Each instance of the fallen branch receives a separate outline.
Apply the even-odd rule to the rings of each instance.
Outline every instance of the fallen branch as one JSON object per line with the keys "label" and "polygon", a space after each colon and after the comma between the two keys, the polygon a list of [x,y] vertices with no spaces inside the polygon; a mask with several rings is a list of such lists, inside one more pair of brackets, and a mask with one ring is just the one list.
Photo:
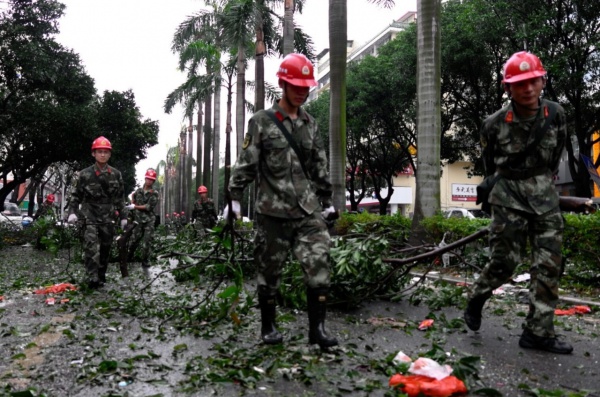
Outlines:
{"label": "fallen branch", "polygon": [[396,264],[401,265],[407,264],[415,262],[421,262],[429,259],[434,258],[442,254],[455,249],[483,237],[489,233],[489,228],[483,228],[472,234],[454,242],[426,253],[411,257],[407,258],[383,258],[382,261],[386,263],[392,263]]}

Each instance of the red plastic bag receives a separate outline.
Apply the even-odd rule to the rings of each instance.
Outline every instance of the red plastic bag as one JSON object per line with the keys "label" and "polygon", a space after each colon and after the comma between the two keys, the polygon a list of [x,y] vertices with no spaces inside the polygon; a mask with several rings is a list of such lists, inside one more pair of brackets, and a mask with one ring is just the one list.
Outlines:
{"label": "red plastic bag", "polygon": [[78,288],[74,285],[69,283],[59,283],[61,284],[57,284],[41,289],[37,290],[33,293],[38,294],[42,294],[61,293],[68,289],[69,290],[75,290]]}
{"label": "red plastic bag", "polygon": [[427,329],[429,328],[433,325],[434,321],[433,319],[425,319],[419,324],[418,329],[422,331]]}
{"label": "red plastic bag", "polygon": [[559,316],[562,315],[567,315],[584,314],[591,313],[591,309],[589,306],[577,305],[579,306],[574,306],[568,309],[555,309],[555,315]]}
{"label": "red plastic bag", "polygon": [[398,387],[404,393],[411,397],[416,397],[420,395],[431,397],[449,397],[455,395],[462,395],[468,392],[467,388],[461,380],[453,376],[449,376],[440,380],[420,375],[407,375],[395,374],[389,379],[389,387]]}

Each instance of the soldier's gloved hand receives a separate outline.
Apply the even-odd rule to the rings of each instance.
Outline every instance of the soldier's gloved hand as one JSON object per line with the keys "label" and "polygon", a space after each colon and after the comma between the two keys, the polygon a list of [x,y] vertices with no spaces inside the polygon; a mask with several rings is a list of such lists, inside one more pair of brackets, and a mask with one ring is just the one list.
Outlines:
{"label": "soldier's gloved hand", "polygon": [[324,220],[331,220],[337,218],[337,214],[335,209],[334,206],[329,206],[322,211],[321,214]]}
{"label": "soldier's gloved hand", "polygon": [[241,206],[239,201],[233,200],[232,200],[231,204],[231,208],[230,210],[229,205],[225,207],[223,214],[224,218],[228,219],[232,211],[236,218],[241,218]]}
{"label": "soldier's gloved hand", "polygon": [[68,223],[71,224],[75,224],[77,222],[78,218],[76,214],[70,214],[67,220]]}
{"label": "soldier's gloved hand", "polygon": [[127,219],[122,219],[120,224],[122,229],[126,229],[124,228],[126,227],[128,222]]}
{"label": "soldier's gloved hand", "polygon": [[135,208],[135,204],[131,203],[133,204],[129,204],[124,207],[128,210],[131,210]]}

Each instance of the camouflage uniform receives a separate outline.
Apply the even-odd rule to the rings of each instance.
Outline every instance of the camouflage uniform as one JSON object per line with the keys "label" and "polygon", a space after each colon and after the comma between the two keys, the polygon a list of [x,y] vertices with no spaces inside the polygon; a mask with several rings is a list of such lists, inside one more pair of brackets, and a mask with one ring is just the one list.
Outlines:
{"label": "camouflage uniform", "polygon": [[192,220],[193,220],[197,230],[209,228],[213,228],[216,224],[217,220],[217,215],[214,203],[212,199],[208,198],[204,201],[201,199],[197,200],[194,204],[192,215]]}
{"label": "camouflage uniform", "polygon": [[256,208],[257,215],[254,259],[258,269],[258,286],[267,294],[275,294],[281,282],[281,266],[291,249],[303,267],[306,285],[310,288],[328,288],[330,283],[329,255],[330,236],[319,211],[332,205],[332,189],[328,173],[327,158],[317,131],[316,121],[300,107],[297,119],[293,120],[275,103],[272,109],[284,124],[303,152],[310,181],[306,176],[296,154],[283,134],[264,111],[257,112],[250,120],[244,144],[229,183],[232,200],[242,201],[243,188],[256,179],[257,183]]}
{"label": "camouflage uniform", "polygon": [[34,221],[40,218],[48,216],[52,217],[52,220],[56,220],[57,215],[56,214],[56,209],[53,203],[45,202],[41,204],[41,205],[38,209],[33,217]]}
{"label": "camouflage uniform", "polygon": [[133,220],[139,223],[134,229],[129,249],[130,260],[132,258],[138,246],[140,246],[141,250],[142,265],[147,267],[149,258],[151,254],[152,242],[154,236],[155,222],[155,216],[154,209],[158,203],[158,193],[155,189],[145,190],[143,187],[138,189],[134,192],[132,202],[137,206],[144,206],[145,210],[133,209]]}
{"label": "camouflage uniform", "polygon": [[536,133],[547,116],[545,108],[549,101],[543,100],[536,116],[520,119],[510,104],[486,119],[482,127],[481,138],[486,175],[497,173],[502,175],[490,193],[489,201],[492,206],[492,220],[489,239],[491,254],[490,260],[472,289],[471,300],[486,299],[492,295],[492,291],[509,280],[518,264],[529,240],[532,254],[530,272],[531,276],[529,313],[522,328],[540,337],[555,337],[553,322],[554,310],[558,297],[558,289],[562,262],[561,249],[564,225],[559,206],[559,198],[554,185],[553,176],[557,170],[567,137],[566,119],[563,108],[552,102],[558,109],[554,120],[531,155],[525,158],[523,163],[511,166],[511,160],[535,140]]}
{"label": "camouflage uniform", "polygon": [[123,193],[123,181],[120,171],[108,165],[102,170],[95,164],[80,172],[76,185],[71,195],[69,206],[69,214],[77,214],[84,219],[84,260],[88,278],[91,283],[104,282],[109,260],[110,251],[114,233],[116,215],[125,220]]}

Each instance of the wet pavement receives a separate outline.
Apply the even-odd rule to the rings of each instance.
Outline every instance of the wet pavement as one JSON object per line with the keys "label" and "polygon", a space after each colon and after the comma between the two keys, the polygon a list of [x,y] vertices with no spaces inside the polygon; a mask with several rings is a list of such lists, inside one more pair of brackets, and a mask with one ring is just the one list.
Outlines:
{"label": "wet pavement", "polygon": [[[31,251],[0,251],[3,265],[15,267],[11,272],[4,271],[3,283],[9,281],[14,288],[0,292],[6,299],[0,303],[0,355],[0,384],[4,390],[18,391],[32,388],[49,396],[231,396],[248,395],[271,396],[395,396],[386,385],[394,370],[388,359],[400,351],[414,358],[439,349],[453,362],[465,357],[479,357],[476,368],[479,381],[470,383],[471,395],[485,387],[497,390],[502,396],[560,396],[578,392],[577,396],[600,397],[600,311],[582,315],[555,317],[556,331],[574,345],[574,354],[564,355],[521,349],[518,342],[527,306],[518,293],[497,294],[485,308],[481,332],[468,331],[461,320],[462,310],[453,307],[432,311],[423,303],[416,306],[405,300],[399,302],[379,301],[367,302],[358,310],[346,311],[330,310],[326,324],[329,332],[339,338],[340,346],[324,353],[314,346],[307,346],[307,320],[305,311],[280,310],[279,325],[285,339],[283,346],[268,347],[260,344],[258,312],[254,308],[238,327],[227,321],[211,324],[212,319],[196,324],[196,335],[180,333],[176,322],[163,319],[130,316],[133,295],[141,301],[165,294],[176,295],[179,287],[166,270],[157,265],[146,271],[134,265],[131,280],[121,281],[116,266],[111,267],[108,285],[93,293],[76,292],[64,294],[71,300],[64,304],[46,305],[47,296],[33,294],[34,287],[25,285],[16,267],[27,266],[27,271],[42,274],[49,280],[75,281],[78,270],[64,261],[38,257],[39,253]],[[434,318],[434,325],[424,332],[416,329],[424,318]],[[575,296],[562,303],[567,307],[581,302]],[[160,278],[149,287],[148,281],[161,274]]]}

